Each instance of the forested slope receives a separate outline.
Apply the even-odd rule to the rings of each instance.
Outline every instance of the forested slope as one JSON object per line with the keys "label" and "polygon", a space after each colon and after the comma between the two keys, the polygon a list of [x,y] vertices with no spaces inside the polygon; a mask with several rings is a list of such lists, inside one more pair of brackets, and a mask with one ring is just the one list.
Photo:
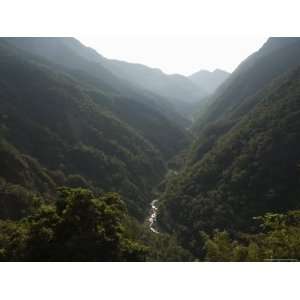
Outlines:
{"label": "forested slope", "polygon": [[[159,181],[165,171],[165,160],[182,148],[187,140],[184,131],[160,114],[141,104],[138,108],[144,108],[144,116],[130,122],[130,112],[120,96],[113,97],[99,89],[88,87],[53,65],[42,59],[18,50],[2,39],[0,46],[0,56],[1,72],[0,76],[1,92],[1,177],[6,183],[7,199],[13,198],[19,201],[15,191],[9,192],[8,189],[14,189],[10,185],[16,185],[29,191],[42,193],[51,198],[56,186],[64,185],[75,186],[85,186],[98,190],[121,192],[124,197],[131,213],[140,218],[144,218],[150,197],[149,192]],[[153,124],[160,127],[161,140],[150,131]],[[14,201],[4,200],[3,206],[11,206]],[[131,103],[132,99],[127,99],[127,103]]]}
{"label": "forested slope", "polygon": [[289,70],[300,65],[300,38],[269,38],[260,50],[251,55],[244,61],[237,68],[224,83],[206,102],[208,103],[205,108],[202,107],[199,118],[195,123],[193,128],[197,138],[191,150],[190,161],[195,162],[200,159],[214,144],[218,139],[221,136],[229,130],[247,113],[261,100],[255,95],[273,80],[280,76]]}
{"label": "forested slope", "polygon": [[[189,138],[184,129],[158,108],[154,102],[146,103],[150,99],[140,93],[120,93],[112,76],[111,86],[106,86],[101,79],[94,74],[63,66],[40,55],[14,47],[9,39],[0,39],[0,46],[0,249],[0,261],[103,261],[192,260],[190,253],[179,246],[174,238],[164,234],[156,236],[140,223],[144,221],[152,195],[152,189],[160,182],[167,168],[167,161],[184,148],[188,142]],[[70,57],[66,55],[62,60],[73,57],[71,52]]]}
{"label": "forested slope", "polygon": [[[183,245],[193,251],[195,255],[202,256],[204,239],[201,230],[211,234],[215,229],[225,229],[235,235],[238,231],[250,232],[255,229],[252,218],[268,212],[284,212],[291,209],[299,208],[300,178],[299,168],[300,158],[300,145],[299,141],[300,123],[300,69],[296,68],[278,77],[247,100],[252,104],[242,111],[236,119],[224,118],[224,127],[218,131],[203,131],[203,136],[210,134],[216,140],[205,147],[201,146],[201,154],[191,157],[189,163],[183,171],[169,182],[163,199],[160,211],[160,223],[167,231],[177,233]],[[294,57],[289,60],[297,61],[295,55],[299,52],[293,52]],[[285,70],[287,66],[280,68]]]}
{"label": "forested slope", "polygon": [[[178,112],[170,99],[164,97],[160,94],[145,88],[135,80],[130,80],[130,76],[121,72],[118,68],[115,70],[113,61],[107,59],[102,56],[92,49],[83,45],[79,41],[74,38],[57,38],[53,37],[49,38],[37,38],[6,38],[5,40],[11,44],[21,49],[38,56],[42,57],[55,64],[55,68],[63,68],[63,71],[70,73],[77,78],[83,84],[85,83],[113,96],[122,95],[125,102],[129,98],[137,102],[142,103],[150,109],[160,113],[180,127],[189,125],[190,121],[185,118],[182,112]],[[135,75],[139,82],[145,82],[139,74]],[[134,68],[134,64],[119,62],[120,66],[124,64]],[[185,97],[177,101],[180,102],[185,102]]]}
{"label": "forested slope", "polygon": [[[271,255],[287,257],[291,252],[296,257],[300,256],[297,234],[299,230],[298,212],[293,210],[300,209],[300,38],[272,38],[258,51],[245,60],[214,94],[206,99],[199,119],[190,133],[185,129],[191,124],[175,110],[170,97],[157,89],[161,79],[163,88],[175,93],[184,103],[184,92],[189,100],[195,89],[181,77],[167,76],[143,66],[108,60],[73,38],[1,38],[0,46],[0,260],[133,260],[137,261],[152,260],[251,260],[268,259]],[[150,201],[159,196],[158,235],[152,234],[144,224]],[[284,230],[290,240],[283,242],[279,238]],[[182,170],[173,171],[172,166],[183,165]],[[145,75],[145,87],[137,83]],[[275,243],[282,243],[282,248],[275,250]],[[196,137],[191,146],[191,136]]]}

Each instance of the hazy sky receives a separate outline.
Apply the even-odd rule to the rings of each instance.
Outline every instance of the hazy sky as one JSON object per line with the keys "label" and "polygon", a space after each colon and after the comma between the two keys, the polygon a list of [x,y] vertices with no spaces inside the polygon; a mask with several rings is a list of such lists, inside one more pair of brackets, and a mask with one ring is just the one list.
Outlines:
{"label": "hazy sky", "polygon": [[268,36],[299,36],[299,0],[271,1],[253,0],[249,1],[233,0],[128,0],[80,0],[71,2],[58,0],[46,1],[29,0],[25,1],[10,0],[1,2],[1,21],[0,32],[2,36],[76,36],[86,44],[91,46],[107,57],[143,63],[153,67],[158,67],[168,73],[176,73],[189,74],[202,69],[210,69],[221,68],[231,71],[246,57],[261,46]]}
{"label": "hazy sky", "polygon": [[108,58],[118,59],[130,62],[141,63],[151,67],[162,69],[165,73],[176,73],[189,75],[202,69],[213,71],[217,68],[232,72],[242,60],[255,51],[259,49],[268,37],[254,37],[224,36],[220,37],[214,36],[179,36],[171,35],[161,36],[157,35],[145,36],[122,36],[112,35],[110,36],[78,36],[77,38],[86,45],[95,49],[101,54]]}

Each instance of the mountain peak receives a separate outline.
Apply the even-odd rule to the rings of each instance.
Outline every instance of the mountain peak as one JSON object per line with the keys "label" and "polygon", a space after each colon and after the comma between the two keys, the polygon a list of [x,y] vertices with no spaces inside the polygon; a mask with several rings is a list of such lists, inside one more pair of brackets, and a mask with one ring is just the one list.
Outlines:
{"label": "mountain peak", "polygon": [[231,74],[223,70],[217,68],[213,71],[203,70],[201,70],[193,74],[188,77],[192,82],[200,87],[205,90],[210,94],[214,92],[229,76]]}
{"label": "mountain peak", "polygon": [[224,70],[220,69],[216,68],[218,69],[216,69],[212,72],[210,73],[218,74],[216,73],[228,74],[229,76],[230,73]]}
{"label": "mountain peak", "polygon": [[300,38],[298,37],[271,37],[267,39],[267,40],[263,45],[259,51],[260,52],[264,54],[268,54],[269,53],[280,49],[290,45],[297,42],[300,42]]}

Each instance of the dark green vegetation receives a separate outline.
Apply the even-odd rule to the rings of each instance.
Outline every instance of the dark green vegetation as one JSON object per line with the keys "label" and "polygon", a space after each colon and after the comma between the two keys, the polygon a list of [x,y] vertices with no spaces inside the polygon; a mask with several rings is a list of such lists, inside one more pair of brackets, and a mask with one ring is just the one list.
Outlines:
{"label": "dark green vegetation", "polygon": [[[213,94],[196,104],[196,98],[203,96],[198,83],[200,73],[190,78],[167,75],[144,66],[109,60],[72,38],[2,38],[0,43],[0,252],[2,261],[35,261],[170,261],[193,260],[223,261],[259,261],[269,259],[300,259],[299,235],[300,155],[300,38],[272,38],[258,51],[245,60],[237,69]],[[160,197],[158,215],[160,235],[152,233],[145,222],[151,200]],[[191,133],[187,130],[191,110],[201,111]],[[207,90],[220,84],[207,78]]]}
{"label": "dark green vegetation", "polygon": [[150,232],[139,225],[135,225],[133,220],[129,218],[124,204],[121,200],[119,194],[109,193],[95,196],[91,191],[84,189],[60,188],[57,200],[48,203],[39,198],[32,198],[32,207],[28,216],[17,221],[5,220],[0,220],[0,261],[131,261],[164,260],[180,261],[190,259],[190,255],[185,251],[176,245],[175,241],[168,237],[154,237]]}
{"label": "dark green vegetation", "polygon": [[[298,38],[286,39],[275,38],[268,41],[261,50],[246,60],[214,95],[215,99],[209,106],[195,129],[199,138],[195,141],[187,158],[188,162],[180,174],[168,182],[161,204],[159,220],[162,228],[169,232],[176,233],[180,243],[197,257],[204,259],[207,254],[209,259],[214,260],[213,256],[206,253],[205,244],[205,233],[211,235],[216,229],[220,231],[226,230],[233,240],[238,240],[241,233],[256,234],[261,231],[252,218],[267,213],[280,213],[299,208],[300,184],[300,70],[300,44]],[[225,238],[222,233],[214,237],[212,241]],[[261,253],[259,259],[271,257]],[[291,258],[299,258],[299,253]],[[247,255],[240,259],[247,260]],[[268,248],[271,252],[277,250]],[[280,258],[278,253],[275,257]]]}
{"label": "dark green vegetation", "polygon": [[300,40],[297,38],[270,38],[263,46],[260,50],[251,55],[244,61],[240,65],[216,92],[211,96],[209,109],[203,110],[201,115],[194,127],[196,132],[201,133],[204,127],[209,128],[211,127],[222,132],[229,128],[246,113],[252,109],[260,99],[253,97],[256,93],[277,77],[282,75],[292,68],[294,68],[300,64],[300,58],[299,54],[300,48]]}
{"label": "dark green vegetation", "polygon": [[172,156],[186,145],[188,137],[182,129],[152,107],[134,99],[108,94],[99,89],[82,84],[68,73],[61,70],[56,71],[54,66],[46,61],[16,49],[4,40],[0,45],[0,58],[1,70],[0,79],[1,93],[0,112],[1,138],[0,142],[1,160],[0,176],[9,184],[15,184],[32,191],[37,191],[50,198],[56,187],[62,185],[87,187],[97,190],[121,192],[130,212],[142,220],[146,215],[152,187],[160,181],[166,169],[165,159]]}
{"label": "dark green vegetation", "polygon": [[[31,54],[34,54],[34,61],[39,57],[44,58],[43,62],[51,65],[54,70],[58,70],[70,76],[83,88],[87,91],[89,96],[99,105],[101,110],[110,111],[112,114],[132,127],[153,143],[167,158],[171,157],[187,144],[188,137],[182,127],[190,126],[190,122],[186,119],[180,116],[169,101],[157,95],[140,88],[115,75],[103,65],[104,58],[92,49],[86,47],[74,38],[7,38],[7,42]],[[157,136],[158,131],[161,136]]]}
{"label": "dark green vegetation", "polygon": [[205,236],[205,245],[206,255],[205,259],[208,261],[290,261],[300,261],[300,210],[297,211],[290,211],[285,214],[276,214],[268,213],[262,217],[256,218],[260,223],[260,233],[254,234],[241,234],[238,236],[238,240],[233,240],[226,231],[221,232],[216,231],[211,239]]}
{"label": "dark green vegetation", "polygon": [[153,69],[142,65],[107,59],[100,55],[94,50],[83,45],[77,40],[73,38],[10,38],[9,42],[20,48],[36,55],[42,56],[61,67],[66,68],[81,81],[94,86],[108,93],[121,95],[124,98],[128,97],[144,104],[158,110],[174,122],[182,125],[189,126],[191,122],[186,119],[190,118],[191,108],[204,97],[208,94],[186,77],[179,75],[167,75],[157,69]]}
{"label": "dark green vegetation", "polygon": [[[148,213],[149,204],[153,197],[152,190],[162,179],[167,169],[167,161],[184,148],[191,138],[184,128],[186,121],[179,116],[168,102],[159,102],[156,97],[135,88],[113,75],[102,66],[89,62],[64,45],[64,39],[18,39],[2,38],[0,42],[0,197],[0,210],[3,260],[175,260],[190,259],[188,254],[178,246],[173,238],[162,235],[156,237],[141,225]],[[124,206],[105,207],[106,199],[112,192],[122,195]],[[59,187],[80,188],[88,189],[74,191],[65,189],[63,195],[57,195]],[[41,52],[33,51],[27,45],[37,45]]]}

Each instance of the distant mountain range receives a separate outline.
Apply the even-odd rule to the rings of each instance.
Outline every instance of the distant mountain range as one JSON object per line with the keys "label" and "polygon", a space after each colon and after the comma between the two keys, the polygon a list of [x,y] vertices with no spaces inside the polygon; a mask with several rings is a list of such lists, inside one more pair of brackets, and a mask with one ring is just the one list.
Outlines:
{"label": "distant mountain range", "polygon": [[207,93],[207,94],[211,94],[216,91],[216,90],[230,75],[231,74],[227,72],[219,69],[217,69],[212,72],[204,70],[202,70],[193,74],[188,77],[193,83],[197,85]]}
{"label": "distant mountain range", "polygon": [[[59,185],[79,185],[101,190],[118,191],[123,195],[131,214],[139,218],[144,217],[150,196],[148,191],[164,174],[168,160],[184,148],[190,137],[184,128],[187,121],[177,113],[167,100],[138,88],[117,77],[99,63],[85,59],[85,46],[81,55],[77,54],[79,42],[73,39],[47,38],[1,38],[0,43],[0,63],[2,71],[0,75],[1,98],[0,105],[0,151],[2,159],[0,161],[0,177],[9,185],[14,185],[29,191],[35,191],[51,198]],[[16,204],[10,200],[14,196],[7,192],[5,215],[17,214]]]}
{"label": "distant mountain range", "polygon": [[[178,74],[168,75],[157,69],[140,64],[129,63],[118,60],[107,59],[91,48],[85,46],[77,40],[73,38],[15,38],[9,40],[19,48],[44,57],[48,59],[52,62],[72,69],[91,73],[101,81],[101,87],[107,89],[113,84],[114,89],[118,89],[123,94],[137,94],[137,90],[143,91],[150,97],[156,96],[156,100],[160,105],[169,102],[180,115],[190,120],[191,105],[198,103],[210,94],[220,85],[225,81],[229,74],[226,71],[216,70],[214,72],[202,71],[191,76],[187,77]],[[164,99],[157,100],[157,96]],[[100,83],[97,82],[98,87]]]}

